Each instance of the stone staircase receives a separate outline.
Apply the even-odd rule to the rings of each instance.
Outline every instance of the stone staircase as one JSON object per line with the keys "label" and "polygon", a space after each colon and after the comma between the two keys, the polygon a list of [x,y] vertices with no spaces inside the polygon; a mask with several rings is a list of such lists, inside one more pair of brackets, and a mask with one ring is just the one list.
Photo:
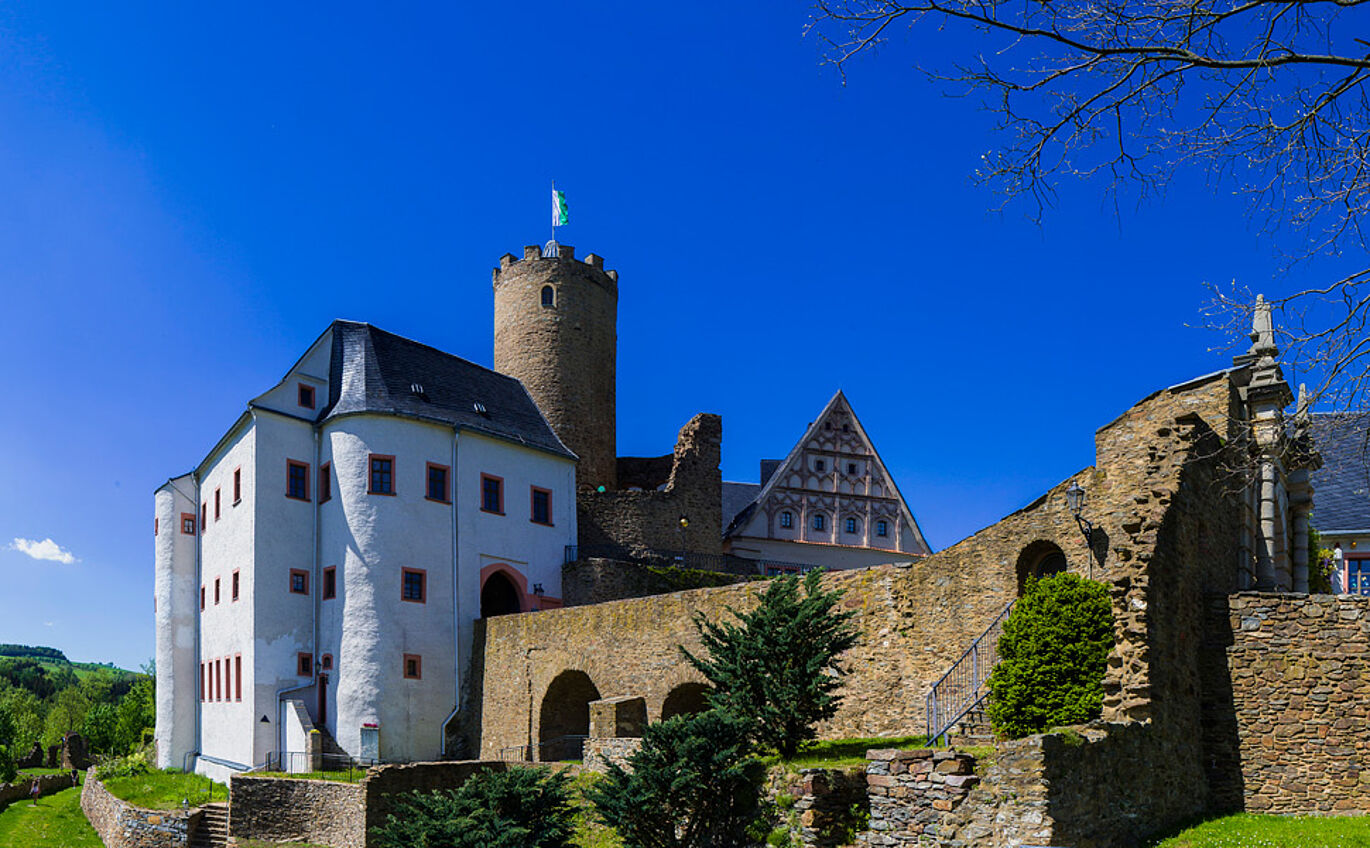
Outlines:
{"label": "stone staircase", "polygon": [[228,803],[210,803],[202,807],[203,813],[188,840],[188,848],[225,848],[228,844],[229,829],[228,812]]}
{"label": "stone staircase", "polygon": [[997,642],[1003,626],[1015,604],[1010,601],[966,651],[933,686],[927,697],[927,725],[929,742],[934,745],[946,742],[953,731],[972,738],[982,734],[989,736],[989,726],[984,713],[984,702],[988,695],[987,682],[991,671],[998,661]]}
{"label": "stone staircase", "polygon": [[995,739],[992,727],[984,709],[984,702],[982,701],[967,712],[952,728],[949,732],[949,744],[956,745],[984,745],[991,744]]}

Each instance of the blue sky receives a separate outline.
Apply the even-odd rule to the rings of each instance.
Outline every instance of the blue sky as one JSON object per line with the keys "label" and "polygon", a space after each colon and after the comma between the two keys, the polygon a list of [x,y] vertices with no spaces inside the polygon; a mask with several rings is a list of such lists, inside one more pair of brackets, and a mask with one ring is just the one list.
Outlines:
{"label": "blue sky", "polygon": [[[1070,184],[1040,227],[1018,210],[991,214],[995,198],[968,178],[993,141],[991,116],[925,82],[910,66],[956,55],[966,44],[903,42],[852,69],[847,86],[820,64],[819,42],[801,36],[808,12],[803,2],[701,3],[689,9],[637,3],[403,4],[381,10],[350,4],[66,4],[11,2],[0,6],[0,283],[6,319],[0,354],[0,641],[54,645],[75,658],[136,666],[152,657],[152,491],[202,458],[252,396],[273,385],[333,317],[363,320],[488,365],[492,341],[490,271],[501,254],[547,239],[549,182],[567,191],[572,219],[559,238],[619,270],[619,453],[666,454],[679,427],[697,410],[723,414],[725,478],[755,481],[758,458],[783,456],[836,389],[845,390],[935,548],[944,547],[1015,509],[1092,460],[1092,431],[1152,390],[1224,366],[1223,339],[1197,326],[1204,281],[1237,281],[1271,293],[1288,289],[1272,250],[1248,228],[1239,199],[1181,180],[1164,199],[1115,214],[1100,185]],[[59,562],[24,543],[48,540],[75,561]]]}

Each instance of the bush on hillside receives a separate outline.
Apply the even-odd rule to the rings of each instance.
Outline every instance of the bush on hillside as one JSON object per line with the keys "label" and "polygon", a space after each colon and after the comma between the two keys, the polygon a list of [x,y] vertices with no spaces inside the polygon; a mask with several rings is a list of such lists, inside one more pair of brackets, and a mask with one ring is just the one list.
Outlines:
{"label": "bush on hillside", "polygon": [[372,829],[374,844],[381,848],[551,848],[566,848],[572,835],[574,811],[569,798],[569,776],[544,768],[512,767],[505,771],[481,771],[454,790],[408,793],[394,798],[394,809],[384,824]]}
{"label": "bush on hillside", "polygon": [[125,777],[135,777],[150,773],[151,769],[146,752],[140,752],[123,757],[115,758],[102,762],[97,769],[97,775],[100,780]]}
{"label": "bush on hillside", "polygon": [[646,727],[640,749],[629,758],[631,773],[611,764],[607,777],[584,793],[603,822],[616,830],[627,848],[734,848],[757,842],[755,831],[762,813],[760,790],[765,766],[750,753],[747,722],[716,710],[694,715],[678,716]]}
{"label": "bush on hillside", "polygon": [[1019,738],[1055,727],[1082,723],[1098,717],[1102,710],[1104,676],[1108,655],[1114,643],[1111,604],[1107,586],[1069,573],[1062,573],[1030,581],[1005,624],[998,645],[1000,661],[990,675],[988,714],[995,731],[1010,738]]}

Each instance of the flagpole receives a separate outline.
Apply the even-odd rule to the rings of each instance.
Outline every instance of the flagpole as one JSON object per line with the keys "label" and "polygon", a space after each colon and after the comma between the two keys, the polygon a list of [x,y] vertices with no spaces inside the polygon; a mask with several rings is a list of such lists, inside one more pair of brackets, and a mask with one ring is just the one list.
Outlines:
{"label": "flagpole", "polygon": [[[556,216],[552,217],[551,232],[551,240],[555,241]],[[555,205],[555,181],[554,178],[551,182],[552,194],[552,198]]]}

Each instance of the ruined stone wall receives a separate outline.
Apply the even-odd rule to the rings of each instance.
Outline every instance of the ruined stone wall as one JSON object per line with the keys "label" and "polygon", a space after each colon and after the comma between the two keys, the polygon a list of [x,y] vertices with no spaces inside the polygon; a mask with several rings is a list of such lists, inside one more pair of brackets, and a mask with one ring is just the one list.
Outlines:
{"label": "ruined stone wall", "polygon": [[[722,547],[720,531],[722,516],[720,463],[721,459],[722,421],[718,415],[702,413],[693,417],[680,431],[672,459],[671,472],[664,489],[657,491],[614,491],[598,492],[582,487],[577,499],[578,545],[593,555],[604,556],[650,551],[684,551],[720,555]],[[682,531],[678,522],[684,515],[690,525]]]}
{"label": "ruined stone wall", "polygon": [[472,775],[480,771],[503,770],[508,766],[500,761],[458,761],[454,762],[435,762],[377,766],[370,768],[362,784],[366,832],[383,823],[392,810],[391,797],[412,792],[429,792],[437,790],[457,788]]}
{"label": "ruined stone wall", "polygon": [[807,848],[831,848],[850,844],[851,837],[859,831],[859,823],[867,806],[865,773],[860,767],[845,769],[806,768],[793,772],[781,767],[774,766],[768,771],[764,791],[765,797],[776,805],[782,817],[778,826],[788,830],[792,841]]}
{"label": "ruined stone wall", "polygon": [[230,781],[229,835],[237,839],[253,839],[271,842],[303,842],[340,848],[365,848],[365,816],[364,791],[361,785],[335,781],[256,777],[236,774]]}
{"label": "ruined stone wall", "polygon": [[[949,835],[949,822],[981,779],[973,773],[975,757],[953,751],[875,749],[868,751],[865,779],[870,811],[869,832],[861,835],[858,844],[872,846],[919,846],[935,843]],[[978,834],[981,840],[988,834]],[[973,840],[968,844],[983,844]]]}
{"label": "ruined stone wall", "polygon": [[80,799],[82,810],[106,848],[184,848],[188,843],[190,834],[197,824],[202,814],[200,810],[147,810],[133,806],[111,794],[96,777],[93,769],[87,772]]}
{"label": "ruined stone wall", "polygon": [[615,600],[645,597],[693,588],[727,585],[744,582],[748,579],[740,575],[713,571],[703,571],[665,566],[651,566],[641,563],[595,557],[579,559],[562,567],[562,599],[565,606],[580,606]]}
{"label": "ruined stone wall", "polygon": [[[33,782],[35,778],[21,773],[12,783],[0,783],[0,809],[11,803],[29,799]],[[73,787],[69,775],[61,774],[40,776],[36,778],[39,784],[39,793],[40,797],[48,795]]]}
{"label": "ruined stone wall", "polygon": [[1213,749],[1219,763],[1212,776],[1215,794],[1233,808],[1272,813],[1370,813],[1370,619],[1370,596],[1291,595],[1249,592],[1213,599],[1215,636],[1226,637],[1225,657],[1208,668],[1214,676],[1207,689],[1215,695],[1208,704],[1215,724],[1231,720],[1229,746]]}

